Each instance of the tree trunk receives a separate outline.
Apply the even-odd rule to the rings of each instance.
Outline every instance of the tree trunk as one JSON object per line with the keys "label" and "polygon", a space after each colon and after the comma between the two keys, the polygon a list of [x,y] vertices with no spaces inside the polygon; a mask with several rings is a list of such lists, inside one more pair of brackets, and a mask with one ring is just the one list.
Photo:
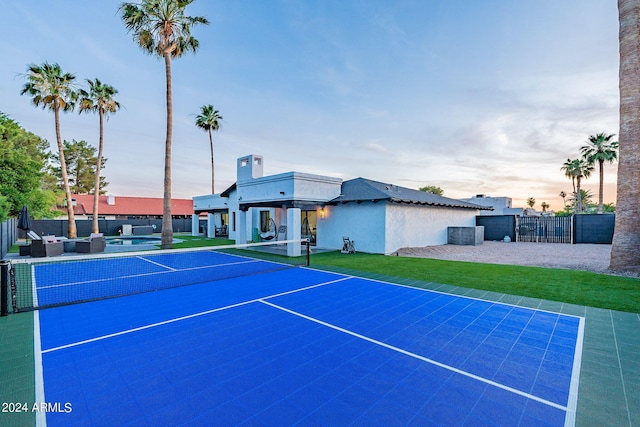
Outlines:
{"label": "tree trunk", "polygon": [[211,161],[211,190],[212,194],[215,194],[214,181],[214,152],[213,147],[212,132],[210,127],[208,131],[210,141]]}
{"label": "tree trunk", "polygon": [[102,159],[103,155],[103,134],[104,116],[104,112],[100,106],[99,112],[100,132],[99,139],[98,158],[97,156],[96,174],[94,186],[93,214],[92,227],[92,233],[99,233],[98,211],[99,207],[100,184],[101,166]]}
{"label": "tree trunk", "polygon": [[162,223],[161,248],[166,249],[172,248],[173,234],[171,204],[171,163],[172,129],[172,99],[171,76],[171,60],[169,51],[164,51],[164,57],[166,76],[166,96],[167,118],[165,153],[164,184],[163,217]]}
{"label": "tree trunk", "polygon": [[603,213],[603,191],[604,169],[604,160],[600,159],[599,162],[599,180],[600,178],[599,187],[599,204],[598,213],[601,214]]}
{"label": "tree trunk", "polygon": [[68,238],[76,238],[77,234],[71,194],[64,153],[64,148],[61,136],[60,127],[60,121],[59,108],[56,104],[54,111],[56,135],[62,176],[67,205],[68,223]]}
{"label": "tree trunk", "polygon": [[579,176],[575,178],[577,183],[576,186],[576,207],[575,212],[577,213],[581,213],[582,211],[582,205],[581,184],[581,177]]}
{"label": "tree trunk", "polygon": [[620,108],[619,156],[615,229],[610,260],[610,268],[615,271],[640,271],[640,55],[640,0],[618,0],[619,20],[620,65],[619,74]]}

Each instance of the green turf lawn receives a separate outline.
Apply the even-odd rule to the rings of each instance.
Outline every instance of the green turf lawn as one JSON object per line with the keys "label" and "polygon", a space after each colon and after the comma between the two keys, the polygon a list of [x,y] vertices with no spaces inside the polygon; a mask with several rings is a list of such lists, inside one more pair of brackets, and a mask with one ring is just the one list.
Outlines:
{"label": "green turf lawn", "polygon": [[428,259],[399,257],[359,253],[346,255],[336,251],[312,255],[311,265],[334,267],[379,274],[503,293],[608,309],[640,313],[640,278],[621,277],[574,270],[477,263]]}

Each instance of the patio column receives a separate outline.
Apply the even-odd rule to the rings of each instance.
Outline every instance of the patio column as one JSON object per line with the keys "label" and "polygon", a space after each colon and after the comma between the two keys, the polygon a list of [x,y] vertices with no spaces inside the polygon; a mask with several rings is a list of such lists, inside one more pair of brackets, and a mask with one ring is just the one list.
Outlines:
{"label": "patio column", "polygon": [[207,217],[207,233],[206,233],[208,238],[212,238],[215,237],[215,232],[216,224],[215,215],[211,213],[209,213]]}
{"label": "patio column", "polygon": [[194,213],[193,215],[192,213],[192,236],[198,236],[200,231],[199,228],[199,215]]}
{"label": "patio column", "polygon": [[[287,240],[301,240],[301,208],[288,208],[287,211]],[[301,243],[287,243],[287,256],[301,256]]]}
{"label": "patio column", "polygon": [[247,243],[246,222],[247,216],[247,212],[243,210],[239,210],[237,213],[236,236],[236,244],[243,244]]}

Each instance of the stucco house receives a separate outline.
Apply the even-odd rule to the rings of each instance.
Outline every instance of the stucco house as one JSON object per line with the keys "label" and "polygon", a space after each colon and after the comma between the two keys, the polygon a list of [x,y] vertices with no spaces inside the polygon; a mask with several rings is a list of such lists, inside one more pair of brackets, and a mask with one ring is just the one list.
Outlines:
{"label": "stucco house", "polygon": [[[403,247],[447,244],[447,226],[475,227],[475,216],[486,207],[394,185],[361,178],[344,181],[339,178],[296,172],[291,172],[267,176],[263,175],[263,157],[256,155],[250,155],[237,160],[237,182],[220,194],[194,196],[194,224],[202,213],[208,213],[207,236],[225,235],[239,243],[264,239],[299,239],[307,236],[317,247],[341,250],[344,236],[355,241],[356,250],[371,253],[389,254]],[[290,255],[297,250],[292,246]]]}

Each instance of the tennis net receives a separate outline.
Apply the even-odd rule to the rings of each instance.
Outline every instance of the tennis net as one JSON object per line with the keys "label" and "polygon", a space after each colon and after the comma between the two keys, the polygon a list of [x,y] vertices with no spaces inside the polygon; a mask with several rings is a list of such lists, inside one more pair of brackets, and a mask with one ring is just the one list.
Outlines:
{"label": "tennis net", "polygon": [[[2,267],[5,301],[9,312],[19,312],[91,301],[239,277],[263,274],[288,268],[309,265],[309,245],[307,240],[285,241],[180,249],[96,254],[85,256],[67,255],[53,259],[14,259]],[[287,256],[287,248],[291,245],[301,245],[301,256]]]}

